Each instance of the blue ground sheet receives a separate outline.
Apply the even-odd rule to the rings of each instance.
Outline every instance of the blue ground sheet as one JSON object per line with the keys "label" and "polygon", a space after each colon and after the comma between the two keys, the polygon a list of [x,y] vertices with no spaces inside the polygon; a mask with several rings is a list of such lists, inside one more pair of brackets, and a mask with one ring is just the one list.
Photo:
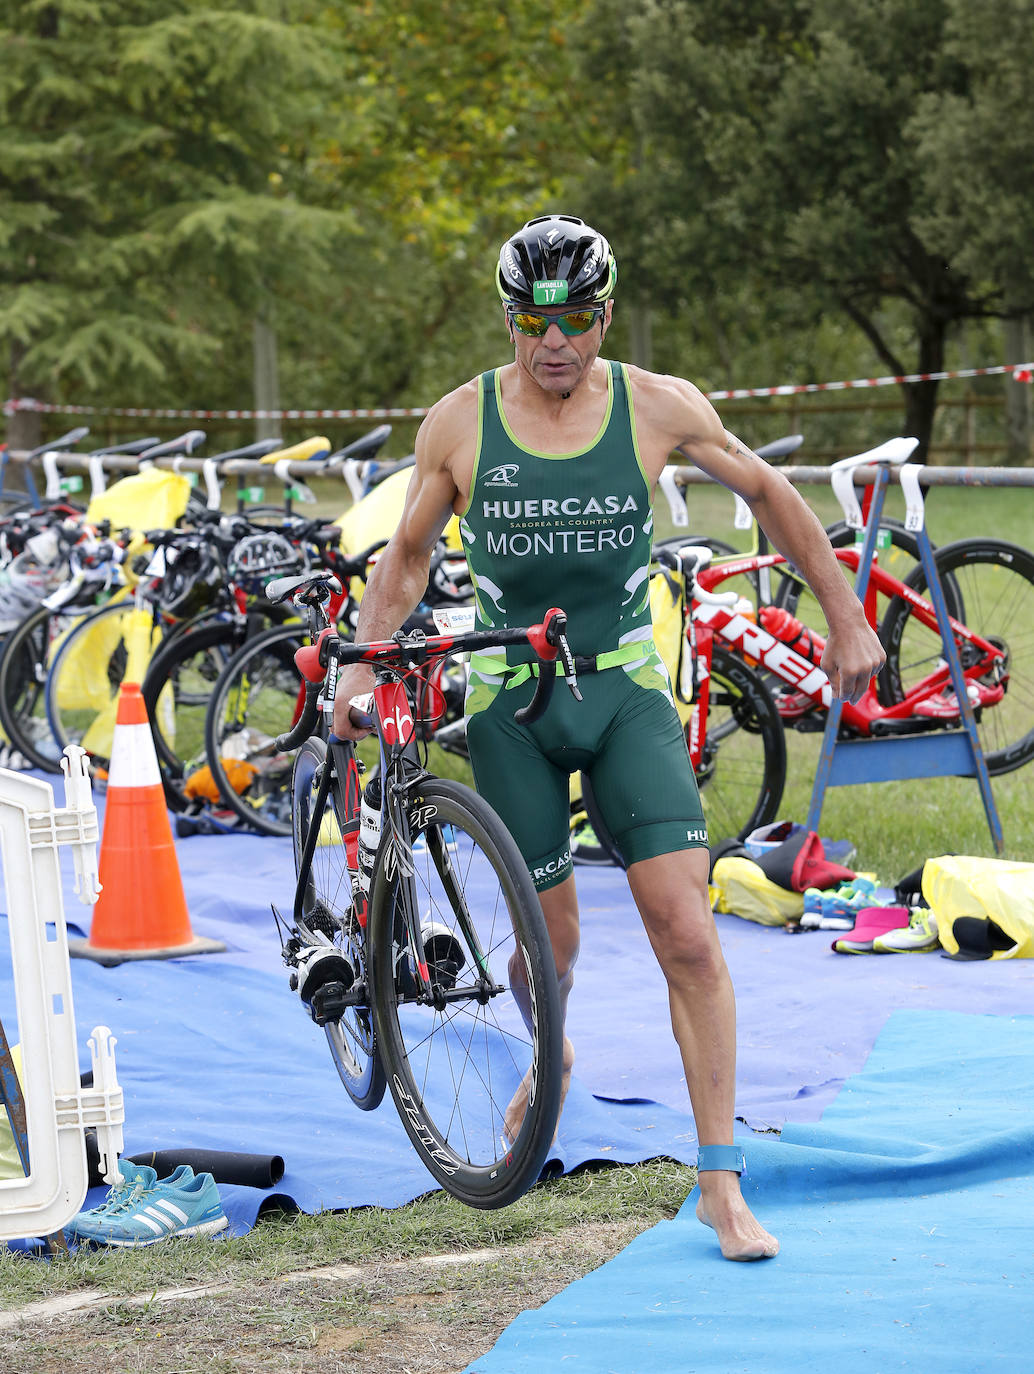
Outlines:
{"label": "blue ground sheet", "polygon": [[492,1351],[469,1366],[469,1374],[633,1374],[795,1374],[803,1368],[846,1374],[1028,1372],[1034,1294],[1034,1018],[939,1011],[897,1011],[888,1019],[862,1071],[851,1077],[819,1122],[787,1124],[780,1139],[751,1136],[743,1141],[748,1163],[743,1187],[756,1213],[782,1241],[778,1258],[748,1265],[722,1261],[713,1234],[695,1218],[696,1189],[677,1217],[640,1236],[611,1262],[511,1324]]}
{"label": "blue ground sheet", "polygon": [[[272,1191],[223,1185],[220,1190],[235,1233],[249,1228],[263,1207],[283,1203],[310,1211],[373,1204],[396,1206],[436,1186],[413,1154],[390,1099],[372,1114],[357,1111],[340,1085],[322,1034],[288,988],[269,903],[289,911],[294,887],[291,841],[243,834],[178,839],[177,851],[194,933],[225,941],[227,952],[178,960],[129,962],[110,970],[87,960],[72,960],[74,1006],[84,1068],[90,1063],[85,1043],[94,1025],[107,1024],[117,1038],[116,1060],[126,1102],[125,1153],[197,1147],[283,1157],[287,1171]],[[1034,1009],[1034,961],[955,963],[935,954],[852,958],[833,954],[825,931],[793,936],[725,915],[716,919],[737,992],[739,1013],[739,1116],[752,1129],[816,1121],[863,1064],[889,1016],[902,1008],[1016,1015]],[[550,1169],[567,1172],[593,1160],[636,1161],[664,1155],[692,1163],[697,1151],[682,1069],[669,1027],[665,988],[620,871],[609,868],[578,868],[584,939],[568,1016],[578,1062]],[[0,920],[0,1013],[12,1041],[17,1032],[5,917]],[[65,911],[69,926],[89,930],[89,911],[74,896],[70,861],[65,882]]]}

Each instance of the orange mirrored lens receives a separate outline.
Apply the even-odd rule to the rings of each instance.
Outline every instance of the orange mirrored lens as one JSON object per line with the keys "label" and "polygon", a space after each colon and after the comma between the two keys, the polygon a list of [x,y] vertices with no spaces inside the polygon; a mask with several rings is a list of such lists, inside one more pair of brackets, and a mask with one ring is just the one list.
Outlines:
{"label": "orange mirrored lens", "polygon": [[547,316],[526,312],[512,311],[509,316],[518,331],[528,336],[539,337],[544,336],[551,324],[556,323],[564,335],[578,335],[590,329],[603,312],[600,308],[590,308],[583,310],[557,316]]}
{"label": "orange mirrored lens", "polygon": [[541,315],[524,312],[515,312],[510,315],[514,325],[521,333],[531,336],[541,336],[546,333],[552,321],[547,317]]}

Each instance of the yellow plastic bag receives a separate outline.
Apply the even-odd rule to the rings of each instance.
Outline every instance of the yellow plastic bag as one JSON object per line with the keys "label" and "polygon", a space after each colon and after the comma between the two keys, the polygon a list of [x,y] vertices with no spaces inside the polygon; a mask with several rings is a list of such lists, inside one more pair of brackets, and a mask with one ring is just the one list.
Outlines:
{"label": "yellow plastic bag", "polygon": [[[92,628],[78,636],[63,659],[56,687],[56,696],[59,707],[78,728],[83,747],[93,753],[110,757],[121,682],[141,683],[150,659],[161,640],[160,631],[154,626],[152,613],[147,608],[136,608],[127,601],[123,614],[98,615]],[[124,671],[111,675],[109,665],[117,669],[123,648],[125,653]]]}
{"label": "yellow plastic bag", "polygon": [[[397,471],[377,485],[334,522],[342,528],[341,547],[346,554],[355,555],[379,540],[390,538],[398,526],[411,480],[415,469],[411,467]],[[443,535],[449,549],[459,551],[461,547],[458,518],[452,515]],[[359,596],[361,588],[353,587],[353,595]]]}
{"label": "yellow plastic bag", "polygon": [[[684,599],[681,583],[661,573],[655,573],[650,580],[650,602],[654,640],[658,651],[667,668],[673,691],[674,704],[684,727],[693,714],[693,704],[680,699],[680,666],[683,662],[684,630]],[[683,684],[682,696],[691,696],[691,684],[687,682]]]}
{"label": "yellow plastic bag", "polygon": [[922,891],[936,918],[940,943],[950,955],[972,959],[1034,958],[1034,864],[951,854],[929,859],[923,867]]}
{"label": "yellow plastic bag", "polygon": [[[14,1139],[7,1111],[0,1106],[0,1179],[24,1178],[24,1172]],[[14,1067],[20,1084],[22,1080],[21,1050],[18,1043],[9,1047]]]}
{"label": "yellow plastic bag", "polygon": [[783,889],[767,878],[758,864],[747,858],[736,856],[718,858],[715,863],[709,886],[712,906],[715,911],[732,914],[764,925],[783,926],[802,915],[804,908],[803,894]]}
{"label": "yellow plastic bag", "polygon": [[110,521],[113,531],[127,528],[138,531],[173,527],[186,510],[190,492],[190,482],[185,475],[158,468],[149,468],[121,479],[90,501],[84,518],[87,523],[94,524],[106,519]]}

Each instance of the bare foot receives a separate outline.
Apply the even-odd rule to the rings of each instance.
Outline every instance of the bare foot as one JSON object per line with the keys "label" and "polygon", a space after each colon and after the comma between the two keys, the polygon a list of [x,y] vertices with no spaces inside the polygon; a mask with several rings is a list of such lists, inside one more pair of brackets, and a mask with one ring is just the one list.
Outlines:
{"label": "bare foot", "polygon": [[[511,1144],[519,1134],[527,1109],[530,1068],[509,1104],[504,1117],[504,1133],[506,1141]],[[563,1050],[563,1063],[558,1121],[561,1114],[569,1086],[575,1056],[572,1042],[565,1036]],[[556,1130],[552,1141],[556,1142]]]}
{"label": "bare foot", "polygon": [[754,1217],[740,1193],[738,1176],[728,1171],[705,1171],[696,1210],[697,1218],[716,1232],[723,1257],[735,1261],[750,1261],[774,1257],[779,1251],[779,1242],[762,1227]]}

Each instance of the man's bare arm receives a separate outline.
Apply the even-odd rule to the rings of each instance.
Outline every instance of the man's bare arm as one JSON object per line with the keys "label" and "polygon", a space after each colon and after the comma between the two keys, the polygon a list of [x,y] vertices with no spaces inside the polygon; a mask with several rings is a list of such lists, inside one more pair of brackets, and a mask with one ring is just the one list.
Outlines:
{"label": "man's bare arm", "polygon": [[[449,413],[449,396],[427,415],[415,444],[416,463],[399,524],[371,572],[361,601],[356,632],[356,642],[388,639],[416,608],[427,585],[432,552],[452,513],[458,491],[448,465],[450,436],[454,429],[456,416]],[[341,672],[335,698],[334,733],[345,738],[357,739],[369,732],[353,728],[348,718],[349,698],[371,691],[374,674],[369,666],[357,664]]]}
{"label": "man's bare arm", "polygon": [[775,548],[799,569],[819,601],[830,631],[821,663],[837,696],[857,702],[886,656],[834,554],[820,521],[789,481],[761,459],[724,426],[708,402],[698,394],[686,397],[689,432],[674,447],[711,476],[742,496]]}

